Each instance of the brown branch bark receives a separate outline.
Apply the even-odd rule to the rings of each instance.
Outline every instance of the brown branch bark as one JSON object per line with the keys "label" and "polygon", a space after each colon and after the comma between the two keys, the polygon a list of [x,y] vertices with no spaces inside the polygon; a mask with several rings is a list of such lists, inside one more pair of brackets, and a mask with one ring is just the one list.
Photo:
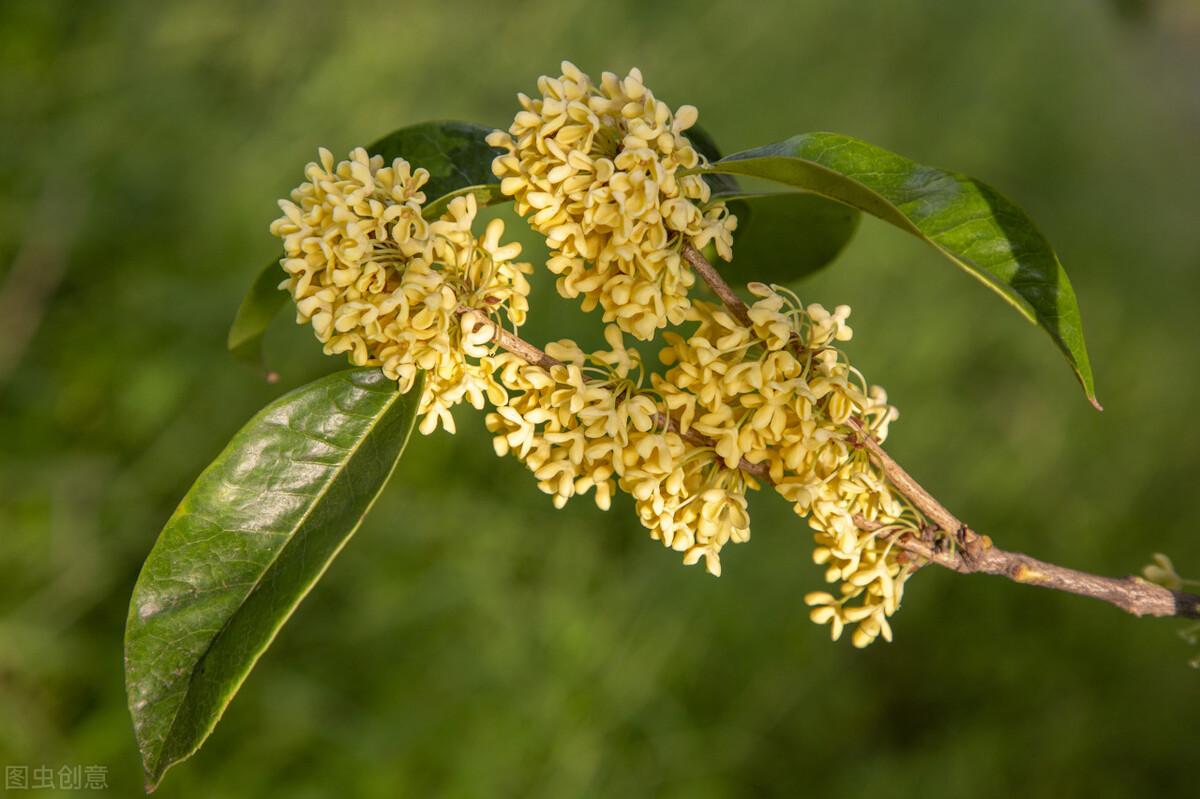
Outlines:
{"label": "brown branch bark", "polygon": [[456,310],[460,316],[471,316],[479,328],[492,327],[492,340],[503,349],[521,358],[527,362],[547,370],[555,366],[562,365],[560,361],[552,357],[536,346],[527,342],[498,325],[485,313],[477,309],[461,306]]}
{"label": "brown branch bark", "polygon": [[[865,447],[896,489],[941,530],[953,537],[956,545],[952,548],[943,548],[907,534],[897,540],[897,545],[928,562],[965,574],[979,573],[1003,576],[1015,582],[1100,599],[1136,616],[1146,616],[1200,618],[1200,596],[1168,589],[1134,576],[1119,578],[1104,577],[1045,562],[1021,553],[1007,551],[994,546],[989,537],[980,535],[962,522],[895,461],[859,422],[852,420],[860,445]],[[701,253],[688,244],[682,253],[736,319],[748,324],[748,308]],[[858,517],[855,521],[866,531],[877,529],[878,525]]]}
{"label": "brown branch bark", "polygon": [[748,307],[727,283],[721,277],[714,266],[707,259],[703,254],[690,244],[685,244],[682,252],[683,256],[717,296],[729,312],[745,327],[752,327],[752,323],[748,314]]}
{"label": "brown branch bark", "polygon": [[[1007,551],[990,544],[985,537],[975,536],[982,544],[973,555],[961,550],[948,550],[906,534],[895,544],[929,562],[963,574],[981,573],[1001,576],[1018,583],[1038,586],[1097,599],[1110,603],[1135,616],[1200,618],[1200,597],[1183,592],[1168,589],[1135,576],[1116,578],[1100,576],[1046,562],[1018,552]],[[879,524],[857,516],[855,521],[862,530],[871,531],[880,528]]]}

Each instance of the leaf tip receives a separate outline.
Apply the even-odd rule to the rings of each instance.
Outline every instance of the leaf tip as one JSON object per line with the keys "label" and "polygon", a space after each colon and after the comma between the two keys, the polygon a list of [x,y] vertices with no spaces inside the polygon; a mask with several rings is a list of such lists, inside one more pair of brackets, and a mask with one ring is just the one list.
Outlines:
{"label": "leaf tip", "polygon": [[1090,367],[1087,361],[1087,354],[1084,350],[1082,364],[1074,364],[1076,374],[1083,389],[1086,398],[1091,406],[1098,412],[1102,412],[1104,409],[1097,396],[1095,386]]}
{"label": "leaf tip", "polygon": [[156,776],[154,771],[147,763],[143,763],[143,789],[145,794],[150,795],[156,792],[161,783],[163,772],[159,771]]}

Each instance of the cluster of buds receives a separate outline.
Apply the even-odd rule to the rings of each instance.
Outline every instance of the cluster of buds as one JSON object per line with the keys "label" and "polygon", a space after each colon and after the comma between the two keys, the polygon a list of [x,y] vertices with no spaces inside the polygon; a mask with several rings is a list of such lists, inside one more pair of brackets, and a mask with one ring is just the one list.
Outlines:
{"label": "cluster of buds", "polygon": [[599,86],[570,62],[562,62],[562,76],[538,79],[539,98],[518,95],[522,108],[507,132],[497,131],[487,141],[506,150],[492,165],[504,195],[513,197],[517,210],[545,238],[552,254],[546,266],[558,276],[558,291],[567,298],[582,297],[584,310],[601,307],[604,320],[647,342],[665,325],[682,323],[688,306],[688,290],[696,279],[680,252],[686,243],[701,249],[712,243],[723,258],[729,261],[735,220],[722,202],[710,202],[710,187],[700,175],[681,173],[707,163],[683,133],[698,120],[696,107],[684,105],[674,112],[647,89],[637,68],[621,80],[613,73],[603,73]]}
{"label": "cluster of buds", "polygon": [[[707,206],[708,187],[699,176],[678,173],[702,162],[682,132],[695,123],[696,109],[686,105],[673,114],[645,88],[636,69],[622,81],[606,72],[598,87],[571,64],[560,78],[541,78],[542,99],[525,98],[509,133],[496,132],[488,141],[507,150],[492,166],[519,213],[548,238],[559,293],[603,310],[607,348],[587,353],[571,340],[554,341],[537,357],[504,328],[516,329],[527,317],[530,265],[516,262],[520,246],[501,243],[503,222],[492,221],[480,239],[471,230],[477,212],[473,195],[456,198],[436,221],[423,217],[425,172],[398,158],[389,166],[360,149],[339,164],[323,149],[271,230],[284,240],[286,281],[301,323],[309,323],[329,354],[345,353],[356,365],[377,365],[407,390],[421,371],[427,373],[420,430],[455,429],[449,408],[465,399],[478,409],[491,405],[486,421],[497,454],[520,458],[558,508],[576,495],[590,493],[605,511],[618,491],[628,494],[651,537],[719,576],[723,546],[750,539],[747,492],[768,483],[807,520],[815,536],[814,558],[838,592],[809,594],[812,620],[829,624],[835,640],[851,624],[856,647],[892,634],[889,625],[912,567],[894,546],[899,535],[919,531],[922,518],[895,492],[861,445],[863,435],[882,441],[896,415],[881,388],[869,386],[837,346],[851,338],[847,307],[806,306],[786,288],[751,283],[755,302],[741,314],[687,295],[694,278],[682,251],[711,244],[728,260],[736,221],[720,203]],[[654,373],[625,339],[650,340],[666,326]]]}

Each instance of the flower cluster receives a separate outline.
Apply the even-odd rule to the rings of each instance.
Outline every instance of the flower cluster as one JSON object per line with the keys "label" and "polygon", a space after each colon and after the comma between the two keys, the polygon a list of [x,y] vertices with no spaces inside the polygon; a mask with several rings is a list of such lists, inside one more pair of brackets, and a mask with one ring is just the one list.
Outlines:
{"label": "flower cluster", "polygon": [[529,365],[514,356],[501,356],[500,382],[512,393],[508,403],[486,417],[498,455],[515,454],[534,474],[542,491],[552,495],[558,508],[573,496],[595,489],[595,501],[602,510],[609,507],[615,486],[633,497],[639,518],[655,540],[682,553],[687,564],[704,561],[709,572],[720,574],[719,552],[726,542],[748,540],[749,522],[744,491],[748,479],[736,468],[727,467],[709,444],[699,445],[685,438],[671,421],[655,392],[644,389],[645,375],[639,352],[625,348],[622,332],[611,324],[604,335],[612,349],[585,353],[570,339],[548,345],[547,354],[561,362],[547,369]]}
{"label": "flower cluster", "polygon": [[[826,580],[840,585],[840,597],[819,593],[808,598],[820,606],[811,614],[816,622],[830,622],[835,639],[846,623],[858,623],[853,642],[863,647],[878,635],[891,638],[886,618],[895,612],[909,572],[893,545],[894,534],[918,525],[914,512],[896,498],[866,452],[856,445],[860,430],[882,440],[896,414],[880,387],[869,387],[835,345],[851,338],[846,305],[831,312],[816,303],[806,307],[786,289],[751,283],[750,290],[758,299],[748,310],[749,328],[722,309],[702,302],[694,302],[693,315],[700,324],[688,338],[668,332],[661,360],[672,367],[654,384],[684,434],[693,430],[714,442],[714,450],[729,470],[744,463],[765,468],[776,491],[792,503],[797,514],[807,518],[816,540],[815,560],[826,565]],[[870,521],[873,532],[863,532],[857,520]]]}
{"label": "flower cluster", "polygon": [[658,359],[669,368],[646,384],[641,355],[625,347],[621,331],[611,324],[605,331],[610,349],[586,354],[571,340],[553,343],[546,352],[561,363],[548,369],[505,355],[498,381],[511,393],[508,403],[486,417],[498,453],[520,457],[560,508],[572,496],[595,489],[597,505],[607,510],[616,487],[632,496],[640,520],[656,540],[684,554],[685,564],[703,561],[710,572],[719,575],[721,547],[750,538],[746,491],[759,486],[746,470],[763,473],[814,530],[816,561],[826,566],[826,579],[839,585],[839,594],[810,594],[813,620],[829,624],[836,639],[846,625],[857,624],[852,639],[859,647],[891,634],[887,618],[896,611],[910,569],[893,545],[896,534],[917,529],[919,517],[894,495],[855,437],[868,433],[882,440],[896,414],[879,387],[869,387],[835,345],[851,337],[846,306],[831,312],[819,305],[804,306],[784,288],[750,285],[758,300],[749,310],[751,326],[742,325],[725,310],[702,301],[692,303],[687,318],[696,326],[687,337],[670,331]]}
{"label": "flower cluster", "polygon": [[[850,625],[856,647],[892,637],[888,619],[897,609],[912,565],[895,545],[899,536],[920,532],[923,519],[890,485],[863,446],[865,435],[882,442],[896,414],[881,388],[869,386],[837,346],[851,339],[848,307],[806,306],[787,289],[752,282],[753,305],[732,310],[687,297],[694,278],[681,249],[711,244],[728,259],[735,220],[690,170],[704,161],[682,133],[696,121],[696,109],[686,106],[673,113],[645,88],[636,69],[622,80],[606,72],[598,85],[566,62],[561,77],[540,79],[541,99],[521,98],[522,108],[508,133],[494,132],[488,142],[505,150],[492,166],[520,213],[547,238],[560,293],[603,309],[607,348],[587,353],[572,340],[554,341],[543,353],[503,332],[526,321],[531,266],[515,261],[521,247],[502,243],[503,223],[494,221],[476,238],[476,200],[471,194],[455,198],[438,219],[424,215],[426,171],[357,150],[339,163],[324,149],[271,228],[284,242],[284,284],[296,301],[298,322],[310,324],[328,354],[345,354],[357,365],[378,365],[406,391],[425,372],[421,432],[455,428],[449,408],[465,400],[478,409],[492,405],[485,419],[497,453],[519,458],[558,507],[590,491],[601,510],[609,508],[617,491],[630,495],[639,520],[655,540],[719,576],[723,546],[750,539],[747,492],[767,482],[807,520],[815,539],[814,558],[837,591],[808,594],[812,620],[829,624],[835,640]],[[651,340],[667,325],[654,374],[625,339]]]}
{"label": "flower cluster", "polygon": [[422,370],[428,375],[421,405],[423,434],[442,427],[453,432],[455,424],[448,408],[466,399],[482,410],[485,398],[502,402],[503,391],[492,378],[493,368],[488,362],[493,327],[459,313],[462,308],[480,308],[517,326],[525,321],[531,265],[514,261],[521,249],[519,244],[501,244],[504,222],[493,219],[480,239],[471,232],[477,210],[474,196],[454,198],[442,218],[429,222],[421,215],[428,172],[398,158],[385,167],[384,159],[357,148],[347,160],[336,163],[330,151],[321,148],[318,162],[307,165],[305,182],[279,203],[284,215],[271,224],[271,232],[284,240],[285,257],[281,262],[289,278],[282,284],[296,300],[297,322],[310,324],[329,355],[345,353],[356,366],[378,365],[406,391]]}
{"label": "flower cluster", "polygon": [[643,85],[641,73],[635,68],[623,79],[605,72],[598,86],[570,62],[563,62],[561,77],[538,79],[539,98],[520,95],[521,109],[507,132],[497,131],[487,141],[506,150],[492,164],[503,194],[514,197],[517,212],[545,237],[552,254],[547,266],[558,275],[557,290],[566,298],[582,297],[585,310],[601,307],[604,320],[642,340],[650,340],[659,328],[684,320],[694,275],[680,253],[685,242],[701,250],[711,242],[723,259],[730,260],[735,219],[721,202],[710,203],[710,188],[700,175],[680,173],[706,163],[683,133],[697,121],[697,108],[684,105],[674,112]]}

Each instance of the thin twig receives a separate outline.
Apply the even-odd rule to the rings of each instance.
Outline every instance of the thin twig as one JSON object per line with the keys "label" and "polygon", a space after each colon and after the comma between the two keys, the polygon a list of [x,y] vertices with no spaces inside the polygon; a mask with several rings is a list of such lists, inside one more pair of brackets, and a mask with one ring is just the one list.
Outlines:
{"label": "thin twig", "polygon": [[703,254],[690,244],[685,244],[682,253],[685,258],[713,291],[722,302],[728,311],[745,327],[749,328],[753,326],[748,311],[748,307],[727,283],[720,276],[716,269]]}
{"label": "thin twig", "polygon": [[[1112,578],[1095,575],[1042,561],[1021,553],[1007,551],[994,546],[988,536],[981,536],[962,522],[897,463],[859,422],[851,420],[860,444],[865,447],[896,489],[945,533],[954,537],[958,546],[944,551],[931,543],[906,534],[896,541],[897,545],[927,561],[963,574],[980,573],[1002,576],[1018,583],[1034,585],[1102,600],[1136,616],[1147,616],[1200,618],[1200,596],[1168,589],[1137,577]],[[723,303],[732,316],[748,324],[748,308],[701,253],[691,246],[685,246],[683,254]],[[855,522],[866,531],[877,529],[879,525],[857,516]]]}
{"label": "thin twig", "polygon": [[[1038,586],[1102,600],[1118,607],[1135,616],[1200,618],[1200,597],[1183,592],[1173,591],[1135,576],[1113,578],[1096,575],[1042,561],[1022,553],[1007,551],[989,544],[980,548],[976,555],[967,557],[962,551],[943,550],[934,545],[916,538],[906,531],[896,544],[932,563],[963,574],[981,573],[1002,576],[1018,583]],[[870,532],[880,528],[880,524],[856,515],[855,522],[862,530]]]}
{"label": "thin twig", "polygon": [[988,543],[940,503],[885,451],[876,438],[856,419],[851,418],[849,423],[858,433],[857,440],[870,454],[883,471],[893,486],[912,502],[916,508],[943,531],[956,536],[958,542],[966,547],[969,555],[973,555]]}
{"label": "thin twig", "polygon": [[503,349],[519,357],[531,365],[535,365],[547,370],[563,364],[531,343],[527,342],[495,323],[493,319],[482,311],[464,306],[460,306],[456,311],[460,315],[472,317],[477,327],[492,327],[492,340]]}

